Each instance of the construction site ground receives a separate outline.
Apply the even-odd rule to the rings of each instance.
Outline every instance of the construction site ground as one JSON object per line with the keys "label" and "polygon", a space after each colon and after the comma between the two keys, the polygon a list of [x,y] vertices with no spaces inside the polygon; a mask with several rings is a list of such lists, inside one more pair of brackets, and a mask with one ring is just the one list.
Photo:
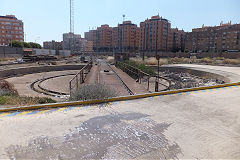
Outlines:
{"label": "construction site ground", "polygon": [[[141,99],[89,106],[66,107],[54,109],[5,113],[0,114],[1,137],[0,142],[0,159],[97,159],[203,159],[240,159],[240,100],[239,96],[240,92],[240,86],[231,86],[222,88],[197,91],[168,95],[152,97]],[[240,69],[237,67],[221,67],[201,65],[184,66],[196,69],[203,69],[213,73],[217,73],[221,72],[227,75],[231,75],[236,79],[240,74]]]}

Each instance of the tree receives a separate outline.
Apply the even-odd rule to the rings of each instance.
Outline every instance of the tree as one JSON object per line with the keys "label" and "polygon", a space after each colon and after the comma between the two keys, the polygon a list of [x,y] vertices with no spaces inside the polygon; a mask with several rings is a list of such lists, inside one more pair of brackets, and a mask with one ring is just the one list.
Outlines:
{"label": "tree", "polygon": [[30,45],[31,45],[32,48],[36,48],[41,49],[42,48],[40,44],[32,42],[27,43]]}
{"label": "tree", "polygon": [[14,40],[12,40],[11,42],[10,40],[9,46],[13,47],[22,48],[24,47],[22,42]]}
{"label": "tree", "polygon": [[32,47],[29,43],[25,42],[23,42],[24,49],[25,48],[32,48]]}

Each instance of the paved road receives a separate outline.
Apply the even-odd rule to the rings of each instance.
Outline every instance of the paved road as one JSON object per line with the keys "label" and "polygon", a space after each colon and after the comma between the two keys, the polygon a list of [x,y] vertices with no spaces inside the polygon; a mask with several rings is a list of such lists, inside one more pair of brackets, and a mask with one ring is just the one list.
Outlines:
{"label": "paved road", "polygon": [[[1,128],[0,137],[0,159],[12,158],[13,159],[110,159],[130,159],[134,158],[141,159],[175,159],[179,158],[188,159],[240,159],[240,86],[224,88],[164,96],[160,96],[149,98],[119,102],[110,104],[91,106],[83,106],[51,110],[20,112],[0,114],[0,124]],[[233,74],[240,74],[240,70],[235,69]],[[230,68],[226,69],[224,72],[231,72]]]}

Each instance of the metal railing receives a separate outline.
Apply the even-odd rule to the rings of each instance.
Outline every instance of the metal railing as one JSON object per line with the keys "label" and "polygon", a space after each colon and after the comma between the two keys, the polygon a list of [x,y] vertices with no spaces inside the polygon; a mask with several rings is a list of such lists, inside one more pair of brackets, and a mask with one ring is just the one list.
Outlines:
{"label": "metal railing", "polygon": [[84,83],[85,80],[87,75],[90,71],[92,67],[93,63],[91,60],[87,65],[86,65],[71,79],[69,83],[70,95],[72,94],[74,90],[77,90],[80,86],[80,85]]}
{"label": "metal railing", "polygon": [[[164,77],[158,76],[160,77],[156,76],[155,77],[155,92],[164,91],[170,90],[171,85],[171,81],[168,79]],[[167,88],[163,90],[159,90],[159,85],[165,86]],[[167,85],[163,83],[159,82],[160,79],[165,81],[169,84]]]}
{"label": "metal railing", "polygon": [[149,83],[150,75],[137,68],[123,62],[117,61],[115,65],[115,66],[119,68],[126,73],[131,77],[134,79],[136,79],[137,82],[141,84],[143,81],[147,81],[147,90],[149,90]]}

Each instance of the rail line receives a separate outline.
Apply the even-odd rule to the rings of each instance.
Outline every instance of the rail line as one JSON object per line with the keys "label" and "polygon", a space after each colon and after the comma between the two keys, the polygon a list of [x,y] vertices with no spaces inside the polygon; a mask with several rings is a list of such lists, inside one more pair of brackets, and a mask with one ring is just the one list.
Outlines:
{"label": "rail line", "polygon": [[42,83],[47,80],[60,77],[72,75],[76,75],[74,74],[65,74],[61,75],[53,76],[37,80],[30,85],[31,89],[35,91],[36,92],[46,95],[54,97],[68,96],[70,94],[66,93],[60,92],[49,90],[45,88],[42,87],[41,84]]}
{"label": "rail line", "polygon": [[[99,65],[98,67],[99,67],[98,71],[100,75],[101,70],[102,71],[106,71],[104,70],[108,71],[112,71],[110,72],[113,73],[119,82],[121,86],[122,85],[129,94],[130,95],[134,95],[134,93],[132,91],[123,80],[120,76],[112,67],[112,66],[103,60]],[[99,83],[103,83],[100,77],[102,77],[98,75],[98,81]],[[107,82],[106,84],[108,84]]]}
{"label": "rail line", "polygon": [[110,64],[107,64],[109,67],[115,74],[121,82],[122,84],[126,89],[129,93],[130,95],[134,95],[134,94],[126,84],[116,72],[115,69],[114,71]]}

